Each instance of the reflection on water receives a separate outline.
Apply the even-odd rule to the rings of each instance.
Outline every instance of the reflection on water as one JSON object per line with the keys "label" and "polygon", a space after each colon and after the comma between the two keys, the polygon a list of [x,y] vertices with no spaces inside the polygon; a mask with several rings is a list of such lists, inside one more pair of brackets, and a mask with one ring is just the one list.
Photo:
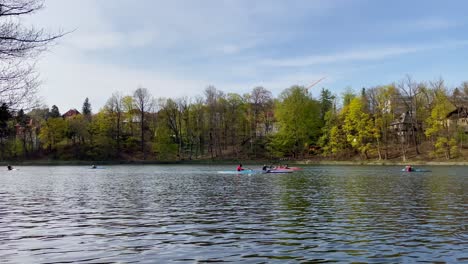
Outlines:
{"label": "reflection on water", "polygon": [[205,168],[201,166],[113,166],[103,170],[92,170],[80,167],[25,167],[13,172],[1,172],[0,195],[0,263],[64,263],[69,262],[102,263],[121,261],[142,263],[195,262],[299,263],[304,262],[413,262],[426,261],[459,262],[468,261],[468,203],[466,167],[438,167],[427,173],[401,173],[397,167],[308,167],[298,173],[282,175],[218,175],[215,171],[230,168],[218,166]]}

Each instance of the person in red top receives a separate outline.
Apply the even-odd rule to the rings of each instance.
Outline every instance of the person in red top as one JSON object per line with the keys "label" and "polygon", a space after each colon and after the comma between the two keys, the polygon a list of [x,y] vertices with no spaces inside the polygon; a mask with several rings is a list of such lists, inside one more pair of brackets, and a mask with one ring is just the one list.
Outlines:
{"label": "person in red top", "polygon": [[407,165],[405,169],[405,171],[410,172],[412,171],[412,169],[411,165]]}
{"label": "person in red top", "polygon": [[242,171],[245,169],[242,168],[242,164],[239,164],[238,168],[237,166],[237,171]]}

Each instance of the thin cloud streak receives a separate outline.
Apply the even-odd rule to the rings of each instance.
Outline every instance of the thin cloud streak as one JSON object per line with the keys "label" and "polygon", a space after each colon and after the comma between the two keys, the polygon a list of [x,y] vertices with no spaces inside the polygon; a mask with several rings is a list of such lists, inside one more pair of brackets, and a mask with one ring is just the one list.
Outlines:
{"label": "thin cloud streak", "polygon": [[397,23],[396,27],[400,29],[401,30],[405,30],[426,31],[441,30],[448,29],[463,25],[463,24],[457,21],[449,19],[439,18],[426,18],[422,19],[406,22]]}
{"label": "thin cloud streak", "polygon": [[402,55],[427,51],[437,49],[454,48],[460,46],[468,46],[468,40],[462,40],[460,41],[452,41],[433,44],[429,45],[425,45],[402,47],[387,47],[364,50],[360,49],[361,50],[350,51],[332,54],[310,56],[302,58],[286,59],[270,59],[262,61],[260,64],[265,66],[280,67],[303,67],[324,64],[341,63],[357,61],[380,60]]}

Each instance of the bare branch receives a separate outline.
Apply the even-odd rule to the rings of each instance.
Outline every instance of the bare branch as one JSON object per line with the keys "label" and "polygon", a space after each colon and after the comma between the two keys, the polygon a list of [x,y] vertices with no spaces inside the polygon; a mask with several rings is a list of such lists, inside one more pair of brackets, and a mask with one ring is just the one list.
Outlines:
{"label": "bare branch", "polygon": [[25,27],[22,23],[21,18],[25,16],[30,15],[43,8],[43,0],[0,0],[0,103],[5,103],[12,108],[26,108],[35,104],[37,100],[35,96],[39,83],[38,75],[35,71],[35,64],[30,62],[35,60],[34,59],[57,39],[69,33],[50,34],[41,29],[37,29],[33,27]]}

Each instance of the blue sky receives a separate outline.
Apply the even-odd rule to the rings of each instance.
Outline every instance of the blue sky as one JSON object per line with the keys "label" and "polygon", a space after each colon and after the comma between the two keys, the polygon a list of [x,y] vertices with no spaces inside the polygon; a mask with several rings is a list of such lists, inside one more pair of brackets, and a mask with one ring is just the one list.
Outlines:
{"label": "blue sky", "polygon": [[468,1],[428,1],[314,0],[305,1],[241,0],[178,0],[166,1],[144,0],[45,0],[46,8],[32,17],[29,22],[53,32],[58,30],[73,31],[41,57],[38,67],[43,83],[40,93],[47,105],[57,104],[62,111],[73,107],[80,108],[86,96],[97,111],[116,90],[128,95],[139,86],[148,88],[155,97],[177,97],[202,95],[208,84],[226,92],[248,93],[256,86],[263,86],[277,95],[284,89],[296,84],[307,85],[322,77],[327,78],[311,91],[316,96],[320,87],[326,87],[338,95],[347,87],[359,89],[398,81],[408,74],[418,81],[444,78],[450,89],[468,79],[468,28]]}

